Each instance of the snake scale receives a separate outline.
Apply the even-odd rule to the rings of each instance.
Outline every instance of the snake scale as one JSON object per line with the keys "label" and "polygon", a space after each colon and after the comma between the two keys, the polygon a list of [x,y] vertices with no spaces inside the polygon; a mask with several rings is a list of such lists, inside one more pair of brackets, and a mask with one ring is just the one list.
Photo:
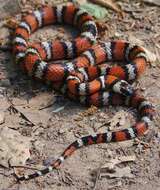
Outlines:
{"label": "snake scale", "polygon": [[[17,64],[27,72],[32,78],[52,82],[54,88],[70,98],[79,101],[83,104],[88,106],[93,105],[97,106],[118,105],[124,105],[137,109],[138,115],[138,121],[131,127],[119,131],[109,132],[86,136],[78,139],[67,147],[58,159],[55,161],[48,167],[40,171],[36,171],[35,173],[18,177],[18,180],[28,180],[48,173],[59,167],[64,160],[73,154],[78,149],[82,147],[94,144],[115,142],[129,140],[142,135],[147,131],[155,112],[151,103],[146,100],[143,96],[137,94],[131,85],[141,74],[143,74],[147,65],[147,57],[143,48],[121,40],[102,42],[97,42],[96,40],[98,33],[96,25],[92,17],[86,11],[82,10],[71,3],[63,6],[45,6],[24,17],[16,29],[13,42],[13,52]],[[29,43],[29,38],[31,34],[41,27],[54,24],[66,24],[74,26],[81,32],[78,37],[70,41],[53,40],[37,43]],[[68,63],[55,63],[50,61],[57,60],[61,60],[64,59],[69,59]],[[107,61],[111,62],[116,61],[120,64],[114,65],[110,65],[106,63]]]}

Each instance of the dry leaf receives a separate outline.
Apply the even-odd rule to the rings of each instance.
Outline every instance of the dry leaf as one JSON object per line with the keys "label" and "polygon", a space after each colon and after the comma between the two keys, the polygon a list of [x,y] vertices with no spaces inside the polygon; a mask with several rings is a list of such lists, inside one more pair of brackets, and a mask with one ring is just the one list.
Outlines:
{"label": "dry leaf", "polygon": [[110,161],[102,166],[101,165],[101,170],[100,177],[118,178],[126,177],[128,178],[132,178],[134,177],[132,173],[131,174],[131,170],[130,167],[126,166],[128,167],[120,168],[115,165],[117,165],[124,162],[128,162],[135,161],[136,158],[135,155],[131,155],[133,156],[124,156],[114,159],[110,160]]}
{"label": "dry leaf", "polygon": [[13,166],[20,165],[25,165],[26,160],[29,158],[30,158],[30,154],[29,150],[30,146],[30,138],[22,136],[20,133],[14,130],[5,127],[0,130],[0,165],[2,165],[5,167]]}
{"label": "dry leaf", "polygon": [[14,106],[19,113],[21,113],[22,117],[26,120],[30,122],[33,125],[37,125],[41,123],[42,124],[46,124],[50,117],[50,114],[47,112],[43,110],[38,110],[34,109],[34,110],[29,108],[25,108],[22,106]]}
{"label": "dry leaf", "polygon": [[135,161],[136,158],[135,155],[131,155],[133,156],[124,156],[114,159],[112,159],[107,163],[102,166],[101,169],[104,169],[113,170],[115,166],[119,164],[124,162],[128,162]]}
{"label": "dry leaf", "polygon": [[52,93],[44,92],[42,93],[41,93],[37,95],[36,96],[31,98],[29,101],[29,102],[28,106],[34,110],[35,109],[39,109],[48,105],[52,104],[56,101],[56,97],[54,97],[54,95]]}

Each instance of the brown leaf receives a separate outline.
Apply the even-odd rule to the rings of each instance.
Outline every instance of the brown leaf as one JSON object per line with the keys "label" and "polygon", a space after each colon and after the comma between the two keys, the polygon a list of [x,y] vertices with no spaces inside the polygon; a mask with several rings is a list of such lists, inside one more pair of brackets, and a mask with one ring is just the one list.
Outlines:
{"label": "brown leaf", "polygon": [[30,122],[33,126],[37,125],[41,123],[42,124],[47,124],[45,123],[49,120],[50,116],[48,113],[42,110],[40,112],[40,110],[25,108],[22,106],[14,106],[14,107],[21,115],[26,121]]}
{"label": "brown leaf", "polygon": [[30,157],[29,146],[30,148],[30,138],[22,136],[20,133],[14,130],[5,127],[1,129],[0,134],[0,165],[2,165],[5,167],[9,167],[9,165],[13,166],[20,165],[25,165],[25,161]]}
{"label": "brown leaf", "polygon": [[107,163],[102,166],[101,169],[106,169],[113,170],[115,166],[121,163],[135,161],[136,158],[135,155],[130,155],[132,156],[124,156],[114,159],[112,159]]}

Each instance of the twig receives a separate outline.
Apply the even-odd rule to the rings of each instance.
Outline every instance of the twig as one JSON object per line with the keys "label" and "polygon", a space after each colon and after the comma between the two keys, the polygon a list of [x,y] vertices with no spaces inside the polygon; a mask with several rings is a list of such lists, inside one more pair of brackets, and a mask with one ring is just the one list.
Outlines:
{"label": "twig", "polygon": [[52,104],[49,104],[43,107],[39,108],[39,110],[48,109],[46,108],[52,107],[54,103],[50,103]]}

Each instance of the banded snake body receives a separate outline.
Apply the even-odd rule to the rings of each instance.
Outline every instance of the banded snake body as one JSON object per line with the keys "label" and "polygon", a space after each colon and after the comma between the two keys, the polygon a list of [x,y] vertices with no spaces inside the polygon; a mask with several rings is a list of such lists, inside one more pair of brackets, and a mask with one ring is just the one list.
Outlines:
{"label": "banded snake body", "polygon": [[[96,40],[98,34],[96,25],[92,17],[86,12],[78,8],[72,4],[66,4],[68,5],[55,7],[49,6],[45,6],[24,17],[16,29],[13,44],[13,53],[15,57],[16,63],[20,65],[28,74],[34,78],[52,82],[54,88],[70,98],[79,101],[83,104],[88,106],[93,105],[97,106],[118,105],[123,105],[136,108],[138,112],[139,119],[136,124],[128,128],[119,131],[102,133],[100,134],[85,136],[77,140],[68,146],[57,160],[53,162],[50,166],[42,170],[29,175],[18,177],[18,180],[28,180],[48,173],[59,167],[64,160],[73,154],[78,149],[84,146],[95,144],[123,141],[135,138],[142,135],[147,131],[151,121],[155,112],[153,106],[142,96],[137,94],[130,84],[142,74],[143,74],[147,65],[147,57],[143,48],[121,40],[104,42],[97,43]],[[41,27],[54,24],[66,24],[76,26],[80,31],[80,36],[70,41],[52,40],[39,43],[36,42],[31,44],[28,41],[31,34]],[[71,59],[66,63],[52,63],[47,61],[59,60],[63,59]],[[121,64],[111,66],[105,63],[108,61],[117,61]]]}

